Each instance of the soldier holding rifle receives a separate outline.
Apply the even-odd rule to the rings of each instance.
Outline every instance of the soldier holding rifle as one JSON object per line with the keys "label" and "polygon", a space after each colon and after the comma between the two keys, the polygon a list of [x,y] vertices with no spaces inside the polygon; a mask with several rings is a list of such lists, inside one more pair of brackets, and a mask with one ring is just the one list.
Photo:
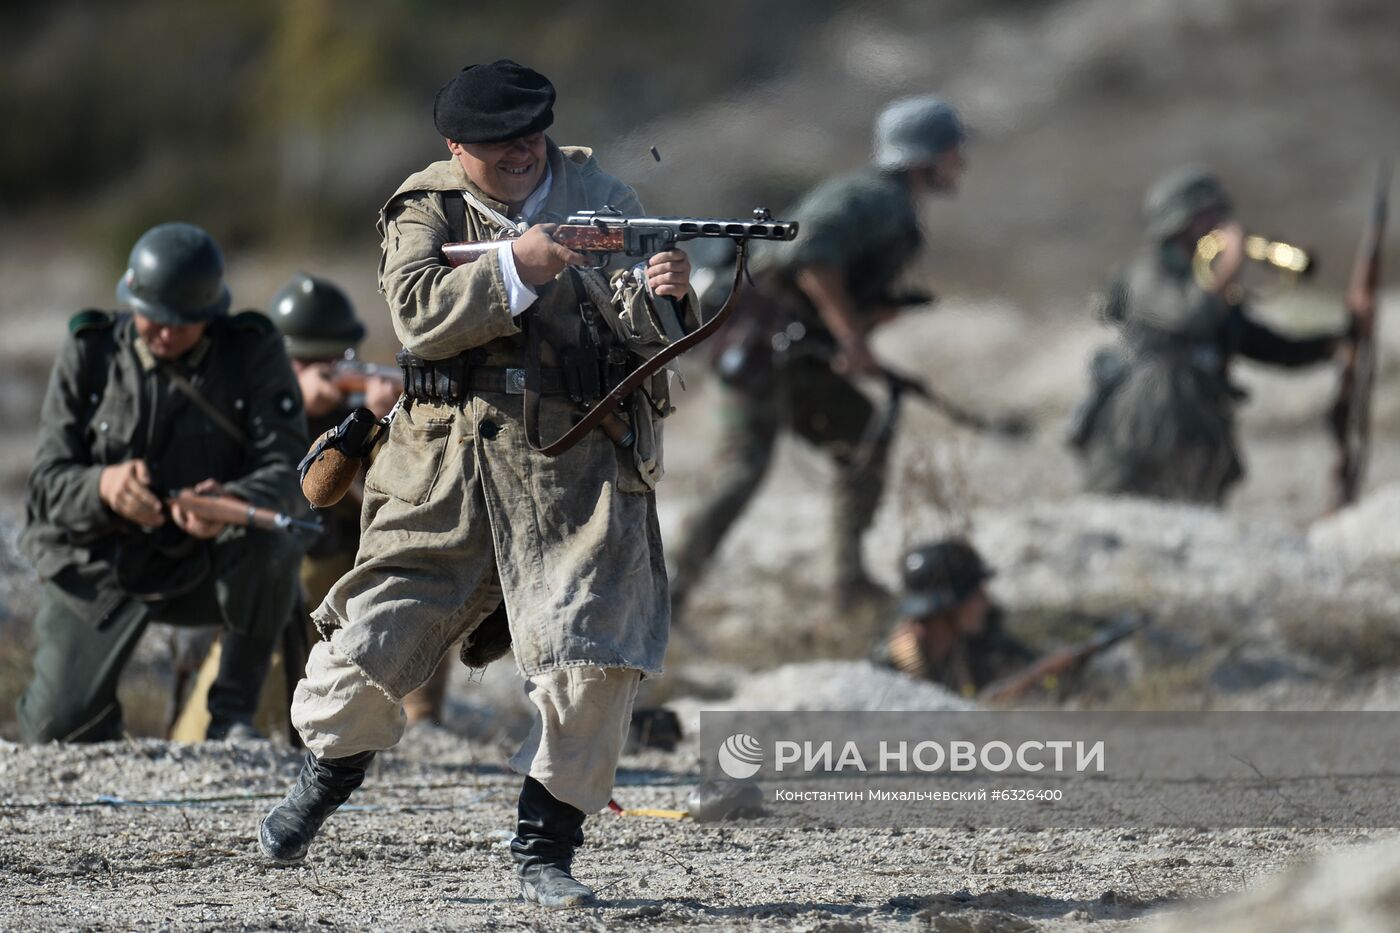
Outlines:
{"label": "soldier holding rifle", "polygon": [[994,574],[973,546],[962,538],[951,538],[913,548],[905,554],[901,567],[903,587],[899,605],[901,618],[875,653],[877,661],[915,678],[940,683],[955,692],[970,696],[991,682],[1024,667],[1036,658],[1033,651],[1005,630],[999,609],[992,601],[984,585]]}
{"label": "soldier holding rifle", "polygon": [[1004,611],[992,599],[985,586],[994,574],[974,547],[963,538],[950,538],[909,549],[902,561],[903,588],[899,606],[901,617],[875,651],[875,660],[912,677],[938,683],[959,694],[991,703],[1007,703],[1074,674],[1093,658],[1147,626],[1147,616],[1131,612],[1096,625],[1092,637],[1039,657],[1031,648],[1007,631]]}
{"label": "soldier holding rifle", "polygon": [[854,381],[863,378],[895,384],[869,348],[868,332],[909,305],[929,302],[932,297],[897,293],[896,281],[920,252],[924,239],[917,211],[922,198],[954,191],[965,168],[963,124],[952,107],[934,97],[916,97],[893,102],[877,119],[873,166],[820,184],[792,210],[803,231],[797,239],[756,254],[754,292],[719,344],[716,360],[722,383],[717,411],[721,430],[720,453],[707,472],[710,489],[686,523],[672,559],[672,609],[679,613],[732,524],[749,503],[767,471],[780,430],[789,429],[830,454],[838,469],[831,537],[837,602],[845,608],[888,595],[867,577],[861,554],[861,537],[872,521],[882,494],[891,431],[878,431],[879,414]]}
{"label": "soldier holding rifle", "polygon": [[[211,739],[248,734],[271,653],[296,601],[295,568],[302,546],[284,527],[299,503],[295,467],[307,441],[300,397],[278,336],[267,318],[252,311],[231,315],[221,253],[208,233],[187,223],[156,226],[138,239],[116,293],[123,312],[84,311],[69,321],[70,335],[55,363],[42,409],[40,442],[28,483],[27,524],[20,545],[45,582],[35,626],[38,643],[32,680],[20,702],[20,726],[27,741],[101,741],[122,737],[122,717],[116,694],[117,680],[148,622],[219,626],[223,633],[222,661],[209,698]],[[217,504],[199,501],[204,494],[234,499]]]}

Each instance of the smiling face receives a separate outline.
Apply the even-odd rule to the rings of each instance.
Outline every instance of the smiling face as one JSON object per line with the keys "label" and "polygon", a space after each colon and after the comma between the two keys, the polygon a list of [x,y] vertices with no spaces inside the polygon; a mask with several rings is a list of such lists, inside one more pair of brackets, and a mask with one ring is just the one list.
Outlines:
{"label": "smiling face", "polygon": [[507,204],[513,212],[519,209],[539,184],[546,169],[547,136],[542,132],[496,143],[459,143],[447,140],[448,147],[463,167],[469,179],[488,196]]}

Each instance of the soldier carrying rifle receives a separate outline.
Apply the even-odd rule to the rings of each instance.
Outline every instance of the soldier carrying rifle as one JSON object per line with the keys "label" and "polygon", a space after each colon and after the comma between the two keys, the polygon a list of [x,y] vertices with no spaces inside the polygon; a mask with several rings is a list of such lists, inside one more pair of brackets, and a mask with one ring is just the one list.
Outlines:
{"label": "soldier carrying rifle", "polygon": [[[209,739],[248,735],[272,650],[295,605],[300,542],[285,530],[298,503],[295,465],[307,442],[301,401],[279,337],[266,317],[253,311],[230,315],[221,252],[207,232],[185,223],[156,226],[137,241],[116,291],[123,312],[85,311],[71,318],[67,340],[54,366],[42,409],[39,446],[28,482],[27,525],[20,545],[44,581],[43,601],[34,623],[38,642],[32,680],[19,704],[21,727],[26,741],[103,741],[122,737],[122,715],[116,693],[118,679],[149,621],[222,628],[222,660],[209,696]],[[218,504],[199,501],[204,494],[221,495]]]}
{"label": "soldier carrying rifle", "polygon": [[1145,627],[1149,619],[1140,613],[1128,613],[1096,624],[1093,637],[1040,656],[1007,629],[1005,613],[992,599],[985,585],[995,574],[974,547],[964,538],[949,538],[909,549],[901,564],[903,587],[899,604],[900,618],[876,650],[874,660],[914,678],[936,682],[959,694],[992,703],[1008,703],[1074,674],[1093,658]]}
{"label": "soldier carrying rifle", "polygon": [[933,97],[918,97],[892,102],[876,121],[873,166],[822,183],[801,200],[792,213],[803,229],[800,238],[757,254],[755,265],[756,288],[718,346],[720,453],[706,474],[710,489],[686,523],[672,559],[672,609],[679,614],[723,539],[750,501],[765,475],[780,431],[787,428],[831,455],[838,469],[831,536],[837,602],[847,608],[886,595],[865,573],[860,538],[871,523],[882,494],[891,432],[870,432],[880,419],[873,404],[854,383],[859,377],[889,382],[890,374],[874,356],[868,342],[868,332],[909,305],[930,302],[931,296],[896,293],[896,281],[920,252],[924,239],[917,211],[921,198],[954,191],[964,170],[964,126],[952,107]]}
{"label": "soldier carrying rifle", "polygon": [[[299,273],[274,296],[270,309],[271,318],[281,334],[303,398],[311,437],[317,437],[342,422],[360,404],[379,419],[389,414],[404,390],[399,369],[363,362],[356,354],[367,332],[347,294],[330,280]],[[326,531],[310,546],[300,569],[308,606],[318,606],[332,585],[352,568],[359,542],[362,492],[357,490],[339,503],[319,513]],[[406,698],[405,709],[409,725],[441,721],[450,664],[444,659],[428,682]]]}
{"label": "soldier carrying rifle", "polygon": [[876,651],[876,661],[915,678],[940,683],[955,692],[970,696],[994,680],[1021,669],[1035,659],[1034,651],[1005,630],[1001,610],[992,602],[985,585],[994,575],[975,548],[963,538],[951,538],[913,548],[904,555],[901,565],[903,587],[899,604],[900,619]]}

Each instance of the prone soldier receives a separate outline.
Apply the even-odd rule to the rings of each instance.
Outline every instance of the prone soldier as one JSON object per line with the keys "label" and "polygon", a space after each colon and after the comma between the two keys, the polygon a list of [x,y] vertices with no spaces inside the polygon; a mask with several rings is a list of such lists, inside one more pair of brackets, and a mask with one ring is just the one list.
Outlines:
{"label": "prone soldier", "polygon": [[994,574],[973,546],[962,538],[950,538],[909,550],[901,563],[903,587],[899,603],[900,619],[876,652],[876,661],[916,678],[938,683],[961,695],[972,696],[989,684],[1025,667],[1036,657],[1034,652],[1004,629],[1001,610],[992,601],[984,585]]}
{"label": "prone soldier", "polygon": [[938,683],[959,694],[989,703],[1010,703],[1033,691],[1057,684],[1062,691],[1066,681],[1097,656],[1148,626],[1149,615],[1131,610],[1106,619],[1084,617],[1075,621],[1093,623],[1091,636],[1040,656],[1007,630],[1005,613],[991,598],[985,584],[994,575],[975,548],[963,538],[950,538],[908,550],[902,561],[903,588],[900,604],[901,617],[875,651],[874,660],[914,678]]}
{"label": "prone soldier", "polygon": [[[429,678],[447,647],[464,638],[464,658],[490,613],[505,601],[516,660],[538,714],[533,730],[510,764],[524,776],[513,854],[524,898],[551,908],[590,904],[595,894],[570,874],[586,815],[607,804],[639,681],[661,671],[670,612],[653,489],[660,470],[659,425],[646,420],[665,400],[656,381],[641,404],[630,404],[632,442],[624,447],[599,428],[556,457],[544,456],[532,427],[557,437],[569,429],[576,411],[567,386],[598,381],[608,317],[649,314],[654,322],[653,297],[674,298],[687,322],[696,320],[685,253],[670,249],[602,281],[587,258],[551,240],[555,222],[579,211],[611,208],[635,216],[642,209],[632,189],[602,171],[588,149],[560,148],[544,132],[552,124],[555,88],[538,72],[505,60],[463,69],[437,95],[433,122],[454,158],[435,163],[406,180],[381,211],[381,286],[405,352],[406,397],[366,477],[361,541],[355,567],[335,584],[313,616],[326,638],[314,647],[293,704],[293,719],[310,753],[293,791],[264,818],[259,835],[262,852],[279,861],[300,861],[325,818],[359,786],[375,753],[395,745],[403,731],[402,699]],[[441,254],[445,243],[502,239],[509,242],[454,269]],[[644,459],[641,438],[654,438]]]}
{"label": "prone soldier", "polygon": [[209,698],[211,739],[248,736],[272,650],[296,603],[295,567],[302,545],[288,533],[227,524],[163,501],[170,490],[223,493],[256,505],[291,513],[299,502],[295,466],[307,440],[300,398],[279,338],[267,317],[251,310],[230,316],[222,253],[206,231],[186,223],[166,223],[150,229],[136,243],[116,291],[122,312],[84,311],[69,321],[70,335],[54,365],[42,409],[39,444],[27,487],[27,522],[20,546],[45,582],[35,625],[38,642],[33,677],[18,705],[26,741],[99,741],[121,738],[123,716],[115,694],[120,675],[148,622],[221,627],[223,654]]}
{"label": "prone soldier", "polygon": [[674,612],[679,613],[729,529],[751,500],[767,470],[780,430],[787,428],[830,454],[838,469],[831,537],[837,601],[847,607],[885,594],[866,574],[861,555],[861,537],[872,521],[882,495],[890,437],[869,435],[878,418],[873,405],[852,381],[853,377],[888,379],[867,343],[867,332],[911,302],[896,296],[893,285],[920,251],[924,239],[918,215],[920,198],[954,191],[965,167],[963,123],[951,106],[930,96],[892,102],[876,120],[873,166],[826,181],[804,197],[792,212],[802,231],[798,238],[755,255],[756,306],[742,309],[715,356],[721,384],[717,410],[721,433],[720,453],[707,472],[710,489],[687,521],[673,558],[670,590]]}

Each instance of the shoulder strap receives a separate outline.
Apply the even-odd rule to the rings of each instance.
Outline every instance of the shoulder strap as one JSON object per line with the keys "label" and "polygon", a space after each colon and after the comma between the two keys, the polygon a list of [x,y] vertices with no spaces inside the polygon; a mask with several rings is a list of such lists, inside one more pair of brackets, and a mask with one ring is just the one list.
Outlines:
{"label": "shoulder strap", "polygon": [[460,193],[464,201],[471,204],[475,209],[500,227],[505,237],[517,236],[523,232],[524,226],[513,221],[483,202],[467,189],[461,189]]}
{"label": "shoulder strap", "polygon": [[245,433],[201,394],[189,381],[172,366],[160,360],[160,368],[175,389],[197,406],[210,420],[241,447],[247,445],[247,438]]}
{"label": "shoulder strap", "polygon": [[541,386],[540,343],[538,329],[528,317],[523,322],[526,326],[527,348],[523,417],[527,442],[533,450],[548,457],[557,457],[576,445],[591,431],[598,426],[636,390],[678,356],[694,347],[719,330],[734,311],[735,301],[747,269],[747,242],[739,241],[737,250],[734,281],[730,295],[722,307],[712,318],[680,340],[670,344],[651,358],[642,362],[607,395],[588,409],[576,424],[559,438],[548,445],[540,444],[538,425]]}
{"label": "shoulder strap", "polygon": [[454,239],[460,241],[465,240],[465,200],[452,191],[444,191],[442,195],[444,212],[448,220],[449,228]]}
{"label": "shoulder strap", "polygon": [[88,339],[83,335],[90,335],[99,352],[100,366],[95,359],[85,359],[80,376],[81,388],[89,419],[96,410],[106,390],[111,358],[115,347],[117,326],[125,316],[90,310],[81,312],[70,320],[69,327],[73,339],[81,341]]}

